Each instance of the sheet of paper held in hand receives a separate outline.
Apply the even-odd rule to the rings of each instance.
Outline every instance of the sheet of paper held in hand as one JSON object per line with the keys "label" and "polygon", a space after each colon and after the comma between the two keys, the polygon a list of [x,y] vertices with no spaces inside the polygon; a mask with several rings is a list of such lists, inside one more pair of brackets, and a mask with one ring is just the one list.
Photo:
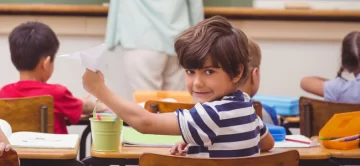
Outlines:
{"label": "sheet of paper held in hand", "polygon": [[57,56],[60,58],[64,58],[73,59],[79,61],[82,67],[87,68],[93,71],[97,71],[97,70],[101,71],[104,75],[108,72],[108,64],[106,58],[107,58],[105,54],[106,50],[106,48],[105,44],[101,44],[94,47],[82,50],[67,54],[59,55]]}

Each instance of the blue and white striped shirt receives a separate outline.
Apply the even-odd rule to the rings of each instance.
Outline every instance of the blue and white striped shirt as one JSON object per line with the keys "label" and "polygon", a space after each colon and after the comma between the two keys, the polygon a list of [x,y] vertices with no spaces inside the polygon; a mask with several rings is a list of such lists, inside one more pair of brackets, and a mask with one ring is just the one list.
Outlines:
{"label": "blue and white striped shirt", "polygon": [[240,157],[251,156],[260,154],[260,147],[259,145],[261,138],[265,136],[268,131],[260,118],[256,114],[249,97],[247,94],[240,91],[237,91],[230,95],[226,96],[219,100],[208,102],[202,104],[198,103],[191,110],[178,110],[176,111],[182,136],[185,142],[189,144],[187,155],[192,156],[213,158],[232,157]]}

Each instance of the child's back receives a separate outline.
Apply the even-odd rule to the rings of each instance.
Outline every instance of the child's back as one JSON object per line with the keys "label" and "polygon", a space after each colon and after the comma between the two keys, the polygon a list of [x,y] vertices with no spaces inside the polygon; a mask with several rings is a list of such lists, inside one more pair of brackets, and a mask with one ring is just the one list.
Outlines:
{"label": "child's back", "polygon": [[[329,101],[349,103],[360,103],[360,97],[359,99],[360,89],[360,32],[355,31],[348,34],[343,40],[342,45],[341,62],[341,66],[337,74],[337,77],[333,80],[328,80],[323,78],[317,77],[306,77],[302,79],[301,84],[301,88],[308,92],[321,96],[323,96],[325,100]],[[356,80],[347,80],[341,76],[344,71],[355,74]]]}
{"label": "child's back", "polygon": [[67,132],[66,126],[65,117],[73,124],[77,123],[80,119],[83,105],[82,101],[72,96],[71,92],[65,87],[60,85],[52,84],[48,84],[44,82],[35,81],[27,80],[19,81],[15,83],[9,84],[3,87],[0,91],[0,98],[17,98],[35,96],[51,95],[54,100],[54,133],[62,134],[66,134]]}
{"label": "child's back", "polygon": [[360,74],[358,74],[355,80],[351,80],[349,81],[341,77],[338,77],[333,80],[329,80],[324,83],[324,99],[328,101],[332,101],[346,103],[360,103],[360,99],[359,94],[360,96]]}
{"label": "child's back", "polygon": [[194,108],[188,111],[177,111],[179,118],[180,128],[185,141],[189,143],[188,156],[209,157],[215,158],[222,157],[231,157],[250,156],[259,154],[260,150],[259,143],[262,137],[264,137],[267,132],[266,128],[254,110],[249,96],[241,91],[237,91],[221,99],[201,104],[197,104]]}
{"label": "child's back", "polygon": [[59,42],[54,32],[46,25],[39,22],[27,22],[16,27],[9,36],[9,42],[11,57],[11,61],[20,74],[20,81],[5,86],[0,90],[0,98],[15,98],[48,95],[54,96],[54,133],[63,134],[67,133],[65,118],[66,118],[73,124],[79,121],[84,108],[90,107],[94,104],[86,104],[86,107],[83,107],[83,102],[77,98],[73,97],[66,87],[59,85],[45,83],[52,75],[54,68],[54,59],[59,47]]}

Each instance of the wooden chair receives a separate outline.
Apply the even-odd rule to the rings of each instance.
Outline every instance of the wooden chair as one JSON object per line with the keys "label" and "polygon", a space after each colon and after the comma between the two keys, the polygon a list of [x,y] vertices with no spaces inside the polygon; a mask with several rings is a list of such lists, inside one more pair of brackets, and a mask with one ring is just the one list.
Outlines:
{"label": "wooden chair", "polygon": [[4,151],[2,156],[0,156],[0,165],[3,166],[20,166],[19,162],[19,158],[17,152],[13,149],[9,150],[11,151],[6,152]]}
{"label": "wooden chair", "polygon": [[134,92],[134,101],[137,103],[145,102],[148,100],[161,100],[166,98],[170,98],[174,99],[178,102],[188,103],[192,103],[192,98],[190,94],[186,91],[148,91],[138,90]]}
{"label": "wooden chair", "polygon": [[278,153],[271,153],[263,154],[259,156],[252,157],[234,158],[218,158],[214,159],[204,158],[195,158],[179,156],[162,155],[160,154],[145,153],[140,157],[139,162],[139,166],[166,166],[170,165],[175,166],[223,166],[278,166],[295,166],[299,165],[299,154],[297,150],[291,150],[287,151]]}
{"label": "wooden chair", "polygon": [[0,99],[0,117],[11,125],[13,132],[24,131],[36,132],[53,133],[54,127],[54,115],[53,111],[54,109],[54,105],[52,96],[39,96],[35,97],[20,98],[6,99]]}
{"label": "wooden chair", "polygon": [[[187,103],[173,102],[169,102],[153,100],[150,100],[146,102],[144,108],[149,111],[155,113],[160,113],[173,112],[177,110],[178,109],[188,109],[188,110],[194,107],[195,104],[193,103]],[[253,105],[255,109],[257,115],[261,118],[262,118],[262,107],[261,103],[257,101],[253,101]]]}
{"label": "wooden chair", "polygon": [[347,112],[360,111],[360,104],[354,104],[342,103],[330,102],[303,97],[301,97],[299,101],[300,121],[300,133],[308,137],[317,136],[322,128],[327,122],[334,114]]}

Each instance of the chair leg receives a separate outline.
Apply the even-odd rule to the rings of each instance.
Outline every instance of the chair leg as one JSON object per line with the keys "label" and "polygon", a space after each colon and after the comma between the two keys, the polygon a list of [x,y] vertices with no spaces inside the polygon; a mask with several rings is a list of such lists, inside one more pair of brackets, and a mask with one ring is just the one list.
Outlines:
{"label": "chair leg", "polygon": [[85,158],[86,154],[86,140],[91,131],[91,129],[90,125],[87,125],[87,126],[84,130],[81,136],[80,145],[79,159],[82,160]]}

